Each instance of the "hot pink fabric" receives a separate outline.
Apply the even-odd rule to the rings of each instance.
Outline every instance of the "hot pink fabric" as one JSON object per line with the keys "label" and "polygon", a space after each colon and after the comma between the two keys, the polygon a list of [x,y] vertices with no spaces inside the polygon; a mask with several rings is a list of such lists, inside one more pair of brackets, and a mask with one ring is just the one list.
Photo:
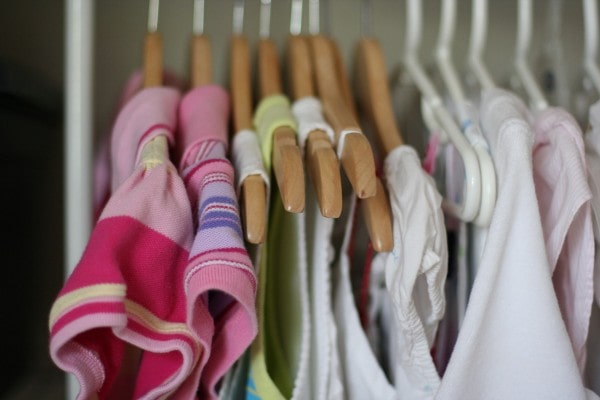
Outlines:
{"label": "hot pink fabric", "polygon": [[591,193],[587,179],[587,170],[582,132],[574,118],[567,112],[558,108],[550,108],[534,116],[535,141],[533,151],[533,168],[535,185],[548,257],[550,265],[553,269],[553,282],[563,318],[567,327],[579,368],[583,372],[586,356],[585,345],[588,333],[593,298],[594,240],[591,209]]}
{"label": "hot pink fabric", "polygon": [[201,340],[212,343],[207,366],[198,365],[192,377],[197,383],[201,373],[199,394],[202,399],[217,398],[215,387],[222,377],[250,345],[257,333],[257,323],[255,306],[256,290],[256,278],[254,269],[244,245],[243,235],[234,185],[234,173],[232,165],[226,158],[227,126],[229,115],[229,102],[227,93],[218,86],[211,85],[194,89],[185,96],[179,108],[179,134],[177,142],[184,145],[180,168],[196,218],[196,234],[185,273],[185,288],[187,296],[187,313],[188,323]]}
{"label": "hot pink fabric", "polygon": [[[150,169],[138,164],[139,152],[144,143],[157,135],[165,135],[172,141],[179,96],[177,90],[164,88],[150,88],[135,95],[122,110],[115,124],[112,144],[114,192],[92,233],[89,243],[79,263],[65,284],[53,306],[50,319],[50,351],[52,359],[61,368],[76,375],[81,387],[78,399],[87,399],[96,392],[101,399],[122,397],[124,392],[133,393],[134,398],[154,399],[165,396],[173,398],[189,398],[194,396],[196,388],[183,383],[197,365],[207,356],[206,347],[187,326],[184,275],[193,238],[192,214],[185,187],[174,166],[168,161]],[[143,350],[137,376],[123,382],[117,380],[127,342]]]}

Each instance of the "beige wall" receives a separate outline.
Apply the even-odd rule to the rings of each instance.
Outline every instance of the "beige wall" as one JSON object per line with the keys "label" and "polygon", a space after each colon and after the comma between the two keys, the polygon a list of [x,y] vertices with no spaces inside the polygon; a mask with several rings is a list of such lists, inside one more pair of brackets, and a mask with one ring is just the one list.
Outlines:
{"label": "beige wall", "polygon": [[[141,47],[146,21],[148,0],[96,0],[95,87],[95,127],[102,131],[106,128],[120,87],[130,73],[140,65]],[[3,2],[3,11],[0,15],[0,59],[18,64],[50,80],[58,86],[63,84],[64,0],[14,0]],[[515,41],[517,0],[491,0],[486,61],[497,81],[505,81],[509,73]],[[161,5],[159,27],[164,36],[165,50],[165,64],[179,74],[187,74],[189,36],[191,31],[192,0],[162,0]],[[374,11],[374,35],[381,39],[387,62],[390,66],[399,63],[403,45],[404,13],[405,2],[392,0],[372,0]],[[206,31],[213,39],[215,78],[220,83],[227,84],[228,40],[231,30],[232,0],[206,0]],[[360,0],[329,0],[331,11],[329,25],[334,36],[343,48],[345,56],[350,60],[353,45],[360,34]],[[563,43],[571,81],[578,78],[582,47],[582,27],[581,0],[563,0]],[[424,61],[431,60],[432,47],[436,39],[440,4],[439,0],[424,0],[424,37],[422,53]],[[459,5],[457,30],[455,40],[455,62],[461,68],[468,43],[470,24],[470,0],[457,0]],[[283,46],[289,23],[289,0],[273,0],[271,36]],[[535,13],[533,53],[541,48],[547,4],[553,0],[534,0]],[[258,36],[258,0],[246,0],[245,32],[254,40]]]}
{"label": "beige wall", "polygon": [[[106,128],[108,119],[122,83],[131,71],[140,66],[141,48],[146,20],[147,0],[97,0],[96,33],[96,127]],[[488,43],[485,56],[487,63],[495,78],[500,82],[505,82],[510,72],[516,32],[516,0],[491,0],[490,5]],[[164,36],[165,50],[165,64],[178,73],[186,75],[188,68],[188,46],[192,23],[192,0],[162,0],[158,27]],[[381,40],[387,61],[390,66],[400,63],[404,38],[404,1],[386,0],[375,0],[373,34]],[[231,30],[233,0],[206,0],[206,31],[213,40],[215,80],[227,85],[228,41]],[[360,36],[360,0],[331,0],[331,31],[342,47],[347,60],[351,59],[353,45]],[[582,48],[582,26],[581,1],[564,1],[563,30],[565,56],[569,63],[569,75],[573,81],[578,75]],[[431,60],[433,46],[437,36],[440,2],[436,0],[424,0],[424,37],[422,53],[424,61]],[[470,24],[470,1],[458,0],[459,7],[457,29],[455,40],[455,60],[458,67],[464,67],[463,58],[467,50]],[[282,46],[288,31],[290,1],[273,0],[271,36]],[[533,51],[539,49],[545,29],[545,9],[550,0],[534,0],[535,14]],[[245,31],[253,41],[258,35],[258,0],[247,0],[246,4]]]}

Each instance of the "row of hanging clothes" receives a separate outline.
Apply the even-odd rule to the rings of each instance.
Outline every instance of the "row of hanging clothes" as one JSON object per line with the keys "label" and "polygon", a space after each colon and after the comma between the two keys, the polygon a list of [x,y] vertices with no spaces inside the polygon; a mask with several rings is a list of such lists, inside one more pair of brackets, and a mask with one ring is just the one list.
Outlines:
{"label": "row of hanging clothes", "polygon": [[[79,398],[364,399],[595,399],[600,391],[600,272],[595,250],[600,237],[600,102],[588,107],[589,121],[584,132],[569,110],[550,106],[527,63],[533,10],[531,0],[519,0],[515,70],[525,98],[497,86],[483,61],[487,24],[487,0],[474,0],[468,66],[479,90],[466,90],[452,62],[452,44],[456,19],[456,0],[442,0],[440,35],[435,49],[436,73],[425,69],[419,59],[423,12],[420,0],[406,0],[405,52],[399,80],[417,87],[423,130],[405,135],[398,127],[384,56],[377,40],[366,34],[357,43],[354,61],[354,92],[335,39],[319,33],[318,2],[309,1],[310,34],[302,33],[303,0],[292,0],[290,30],[285,47],[285,68],[280,67],[278,49],[269,37],[270,0],[261,0],[260,39],[256,47],[257,102],[253,102],[252,49],[242,32],[244,1],[235,1],[228,90],[212,82],[211,44],[204,30],[204,1],[195,1],[189,84],[162,69],[162,41],[158,29],[158,0],[151,0],[142,72],[135,73],[125,86],[111,130],[94,172],[96,223],[79,264],[68,278],[50,311],[50,355],[57,366],[78,378]],[[587,37],[585,70],[592,85],[600,90],[600,71],[595,63],[598,15],[596,0],[584,0]],[[410,138],[426,142],[423,153],[417,152]]]}

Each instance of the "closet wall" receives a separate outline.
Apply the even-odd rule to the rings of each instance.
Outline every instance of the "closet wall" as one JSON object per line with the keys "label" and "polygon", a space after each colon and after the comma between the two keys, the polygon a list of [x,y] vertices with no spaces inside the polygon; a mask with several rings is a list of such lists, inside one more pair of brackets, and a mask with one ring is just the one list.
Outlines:
{"label": "closet wall", "polygon": [[[140,66],[141,54],[148,4],[147,0],[96,0],[95,85],[95,126],[98,132],[104,132],[109,126],[110,116],[121,86],[131,72]],[[485,61],[498,83],[507,82],[510,75],[516,37],[517,0],[489,1],[489,26]],[[160,3],[159,30],[164,36],[165,66],[183,76],[188,74],[189,42],[192,29],[193,0],[168,0]],[[381,41],[389,71],[400,62],[404,45],[405,0],[371,0],[373,11],[372,34]],[[332,34],[341,46],[350,69],[354,44],[361,35],[361,6],[364,0],[321,0],[321,29]],[[205,32],[212,38],[214,61],[214,76],[216,81],[226,85],[228,77],[228,43],[231,33],[233,0],[206,0]],[[581,1],[563,1],[562,32],[565,61],[568,65],[568,76],[573,86],[580,75],[580,61],[582,57],[583,18]],[[440,0],[423,0],[423,28],[422,61],[431,63],[439,26]],[[458,68],[463,68],[469,40],[471,9],[471,0],[457,0],[458,5],[454,60]],[[534,0],[534,27],[531,47],[532,67],[547,40],[547,11],[549,4],[557,0]],[[289,31],[290,0],[272,0],[271,36],[282,48]],[[259,0],[246,0],[244,24],[244,32],[254,43],[258,36]],[[306,22],[308,4],[306,0],[304,6]]]}
{"label": "closet wall", "polygon": [[0,182],[1,186],[0,213],[2,268],[2,280],[0,284],[0,301],[4,306],[2,311],[3,327],[1,331],[3,372],[0,377],[0,397],[13,400],[26,399],[64,399],[63,375],[53,364],[48,355],[48,315],[51,304],[63,281],[62,169],[63,165],[62,89],[63,79],[64,2],[60,0],[19,0],[2,2],[0,17],[0,124],[3,144],[0,148]]}

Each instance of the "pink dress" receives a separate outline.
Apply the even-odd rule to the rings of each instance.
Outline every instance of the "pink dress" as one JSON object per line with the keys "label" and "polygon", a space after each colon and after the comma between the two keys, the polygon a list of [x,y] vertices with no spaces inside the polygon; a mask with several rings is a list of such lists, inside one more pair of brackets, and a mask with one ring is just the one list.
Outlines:
{"label": "pink dress", "polygon": [[533,148],[533,174],[547,253],[550,266],[553,271],[553,282],[560,307],[580,370],[583,372],[586,358],[586,343],[594,294],[593,281],[595,247],[592,222],[591,193],[588,181],[583,136],[578,124],[568,112],[559,108],[549,108],[535,115],[532,123],[535,133],[535,140]]}
{"label": "pink dress", "polygon": [[[163,135],[172,143],[180,94],[176,90],[167,88],[143,89],[127,103],[117,118],[112,137],[112,181],[113,193],[96,224],[82,258],[58,295],[50,314],[50,352],[53,360],[61,369],[75,374],[80,384],[79,399],[86,399],[97,393],[100,398],[134,397],[152,399],[170,395],[174,398],[188,398],[194,395],[196,387],[181,385],[207,352],[186,323],[186,298],[184,292],[184,275],[193,238],[192,212],[184,184],[166,155],[153,165],[142,163],[140,152],[144,145],[157,136]],[[136,376],[119,376],[127,344],[143,350]]]}

